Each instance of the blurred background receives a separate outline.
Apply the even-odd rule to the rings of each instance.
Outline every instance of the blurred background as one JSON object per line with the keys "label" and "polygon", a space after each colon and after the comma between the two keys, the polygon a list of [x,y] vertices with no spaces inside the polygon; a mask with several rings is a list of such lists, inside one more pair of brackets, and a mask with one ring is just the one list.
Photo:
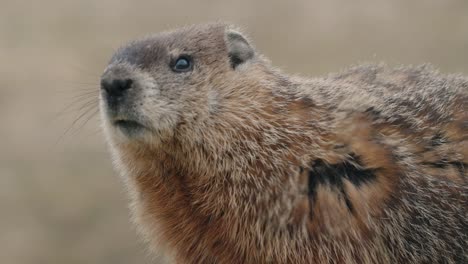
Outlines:
{"label": "blurred background", "polygon": [[361,62],[384,61],[391,65],[431,63],[445,72],[468,73],[468,0],[356,0],[250,1],[246,0],[228,1],[203,0],[197,1],[151,1],[79,0],[0,1],[0,263],[36,264],[47,263],[150,263],[151,259],[138,239],[129,221],[126,193],[112,166],[99,125],[97,110],[97,96],[99,77],[113,51],[126,41],[147,34],[188,24],[219,20],[233,22],[243,27],[260,51],[269,57],[275,65],[290,73],[313,76],[324,74]]}

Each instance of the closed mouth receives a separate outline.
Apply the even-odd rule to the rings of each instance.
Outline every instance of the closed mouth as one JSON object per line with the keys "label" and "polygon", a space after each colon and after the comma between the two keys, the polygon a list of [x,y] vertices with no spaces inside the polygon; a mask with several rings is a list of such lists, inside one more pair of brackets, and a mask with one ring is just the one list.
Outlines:
{"label": "closed mouth", "polygon": [[132,128],[142,127],[144,126],[135,121],[131,120],[117,120],[112,123],[116,126],[120,126]]}
{"label": "closed mouth", "polygon": [[132,120],[117,120],[113,122],[113,124],[114,126],[119,128],[122,132],[128,136],[134,136],[138,133],[144,131],[142,130],[146,130],[146,127],[140,123],[136,121]]}

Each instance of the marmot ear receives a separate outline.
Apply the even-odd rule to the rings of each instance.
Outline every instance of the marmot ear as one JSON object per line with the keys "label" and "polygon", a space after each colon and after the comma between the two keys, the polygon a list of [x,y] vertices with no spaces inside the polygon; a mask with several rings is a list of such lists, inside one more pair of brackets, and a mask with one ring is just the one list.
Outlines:
{"label": "marmot ear", "polygon": [[234,70],[235,68],[241,64],[253,58],[255,53],[253,47],[249,43],[245,37],[239,32],[235,30],[228,28],[225,35],[225,40],[227,45],[228,53],[231,65]]}

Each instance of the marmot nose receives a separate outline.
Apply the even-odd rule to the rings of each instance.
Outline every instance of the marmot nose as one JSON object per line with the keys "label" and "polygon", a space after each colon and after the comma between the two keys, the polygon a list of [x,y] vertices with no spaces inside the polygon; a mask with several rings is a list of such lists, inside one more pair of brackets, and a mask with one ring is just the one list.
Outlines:
{"label": "marmot nose", "polygon": [[111,98],[117,98],[122,96],[126,90],[130,89],[133,83],[133,79],[123,79],[105,80],[105,79],[101,81],[101,88],[106,92],[108,97]]}

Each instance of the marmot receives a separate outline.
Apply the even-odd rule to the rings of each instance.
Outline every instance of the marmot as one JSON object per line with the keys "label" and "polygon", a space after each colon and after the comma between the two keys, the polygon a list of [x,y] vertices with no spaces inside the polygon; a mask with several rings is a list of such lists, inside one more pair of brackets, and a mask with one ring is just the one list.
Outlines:
{"label": "marmot", "polygon": [[457,75],[442,75],[429,66],[391,68],[384,65],[363,65],[321,78],[304,78],[288,76],[273,67],[267,59],[258,53],[245,35],[231,25],[216,23],[190,26],[154,35],[132,42],[115,52],[102,76],[100,99],[103,126],[117,170],[121,172],[132,199],[132,212],[140,231],[155,249],[162,251],[176,263],[468,263],[468,189],[467,178],[468,156],[468,78]]}

